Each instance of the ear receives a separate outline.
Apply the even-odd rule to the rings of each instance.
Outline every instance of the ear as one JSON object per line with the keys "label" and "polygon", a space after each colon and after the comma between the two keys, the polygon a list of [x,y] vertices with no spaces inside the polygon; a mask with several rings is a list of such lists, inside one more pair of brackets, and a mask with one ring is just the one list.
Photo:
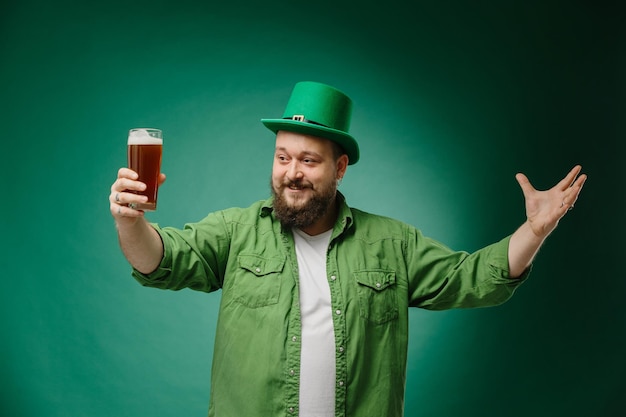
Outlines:
{"label": "ear", "polygon": [[346,172],[349,160],[347,155],[346,154],[342,154],[337,160],[336,165],[337,175],[337,179],[342,179]]}

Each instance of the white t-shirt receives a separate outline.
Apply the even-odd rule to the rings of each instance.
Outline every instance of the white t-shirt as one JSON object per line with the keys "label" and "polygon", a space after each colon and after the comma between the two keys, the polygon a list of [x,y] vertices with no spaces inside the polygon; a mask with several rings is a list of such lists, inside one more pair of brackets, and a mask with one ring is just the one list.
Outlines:
{"label": "white t-shirt", "polygon": [[310,236],[298,229],[293,229],[299,272],[299,289],[302,329],[301,350],[300,389],[299,399],[300,417],[333,417],[335,406],[335,346],[330,289],[326,271],[326,255],[332,229],[319,235]]}

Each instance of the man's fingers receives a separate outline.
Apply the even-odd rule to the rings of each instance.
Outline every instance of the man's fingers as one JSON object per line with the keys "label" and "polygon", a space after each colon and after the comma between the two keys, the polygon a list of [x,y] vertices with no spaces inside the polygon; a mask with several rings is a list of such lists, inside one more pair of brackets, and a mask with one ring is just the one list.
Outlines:
{"label": "man's fingers", "polygon": [[136,203],[143,203],[147,202],[148,198],[147,196],[142,195],[129,192],[116,192],[111,194],[110,198],[110,202],[116,204],[124,206],[128,206],[129,204]]}
{"label": "man's fingers", "polygon": [[119,168],[116,181],[111,185],[111,192],[109,197],[111,214],[116,218],[127,217],[139,217],[144,215],[143,211],[136,210],[132,207],[138,203],[145,203],[148,197],[135,193],[145,190],[146,186],[143,182],[137,181],[138,177],[136,172],[127,168]]}
{"label": "man's fingers", "polygon": [[[144,211],[135,209],[138,204],[147,203],[148,197],[137,193],[146,190],[146,184],[138,180],[138,174],[134,171],[128,168],[120,168],[117,174],[117,178],[111,187],[111,192],[109,196],[110,208],[111,213],[115,218],[130,217],[132,218],[144,216]],[[166,178],[165,174],[160,173],[158,178],[159,186],[165,182]]]}
{"label": "man's fingers", "polygon": [[143,211],[134,209],[136,204],[147,202],[148,197],[130,192],[119,191],[113,191],[110,195],[109,199],[110,203],[110,210],[112,215],[117,218],[122,217],[139,217],[144,215]]}
{"label": "man's fingers", "polygon": [[138,180],[138,174],[134,171],[128,168],[123,168],[118,169],[118,175],[117,177],[118,179],[122,178],[126,178],[134,180]]}
{"label": "man's fingers", "polygon": [[573,185],[574,186],[576,186],[580,188],[578,191],[579,193],[587,179],[587,175],[585,174],[581,174],[576,180]]}
{"label": "man's fingers", "polygon": [[578,176],[581,171],[582,167],[579,165],[575,165],[577,166],[573,167],[563,180],[560,181],[558,185],[559,185],[562,190],[566,190],[568,188],[572,187],[575,183]]}
{"label": "man's fingers", "polygon": [[535,191],[534,187],[531,184],[527,176],[522,173],[517,173],[515,177],[521,188],[525,196],[534,191]]}
{"label": "man's fingers", "polygon": [[587,178],[586,174],[581,174],[575,181],[572,185],[567,191],[569,192],[567,198],[568,205],[572,207],[577,200],[579,196],[583,186]]}
{"label": "man's fingers", "polygon": [[111,213],[115,218],[128,217],[134,218],[143,216],[144,212],[141,210],[137,210],[127,206],[128,205],[123,205],[119,204],[111,203],[110,208]]}
{"label": "man's fingers", "polygon": [[129,179],[125,178],[119,178],[114,184],[111,191],[118,192],[122,192],[126,190],[138,191],[142,191],[146,189],[146,184],[142,182]]}

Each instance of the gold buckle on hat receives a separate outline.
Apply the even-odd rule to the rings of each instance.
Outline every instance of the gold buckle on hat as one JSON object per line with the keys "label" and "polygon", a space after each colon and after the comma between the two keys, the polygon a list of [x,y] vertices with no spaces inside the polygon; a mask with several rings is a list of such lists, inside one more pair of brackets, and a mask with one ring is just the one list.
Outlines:
{"label": "gold buckle on hat", "polygon": [[296,121],[303,122],[305,119],[304,115],[293,115],[292,118],[292,120]]}

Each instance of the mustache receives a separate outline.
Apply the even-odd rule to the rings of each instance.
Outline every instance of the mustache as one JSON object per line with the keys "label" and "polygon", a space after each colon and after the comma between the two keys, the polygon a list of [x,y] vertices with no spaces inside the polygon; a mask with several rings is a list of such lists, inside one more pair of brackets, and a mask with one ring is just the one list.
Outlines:
{"label": "mustache", "polygon": [[296,180],[292,181],[288,180],[286,180],[281,183],[281,187],[284,188],[288,188],[292,187],[304,189],[304,188],[308,188],[313,189],[313,185],[311,183],[303,181],[304,180]]}

